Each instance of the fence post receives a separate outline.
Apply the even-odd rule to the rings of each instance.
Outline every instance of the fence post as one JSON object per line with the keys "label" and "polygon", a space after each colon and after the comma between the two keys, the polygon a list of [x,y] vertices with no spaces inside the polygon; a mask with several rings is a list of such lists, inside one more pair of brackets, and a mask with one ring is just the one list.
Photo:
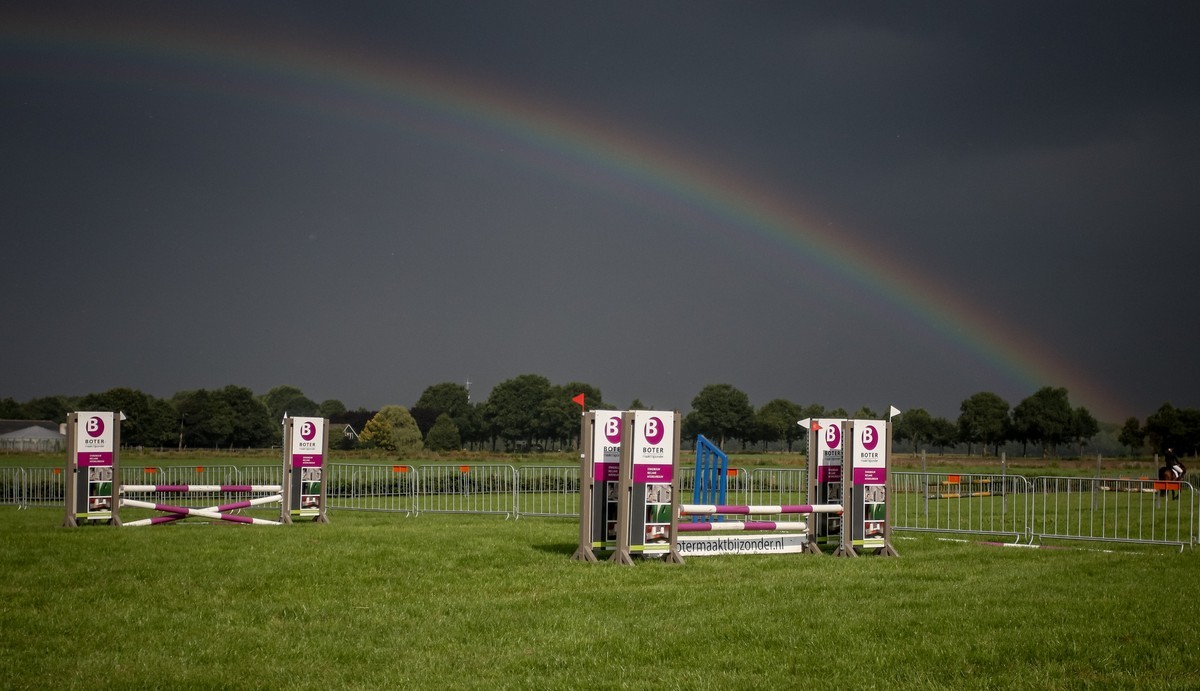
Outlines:
{"label": "fence post", "polygon": [[927,474],[927,454],[926,449],[922,449],[921,454],[922,467],[921,470],[921,492],[924,499],[924,514],[922,517],[923,524],[928,526],[929,504],[928,475]]}
{"label": "fence post", "polygon": [[1003,451],[1000,457],[1002,474],[1001,472],[1001,477],[1002,519],[1002,526],[1007,514],[1007,484],[1006,461],[1006,451]]}

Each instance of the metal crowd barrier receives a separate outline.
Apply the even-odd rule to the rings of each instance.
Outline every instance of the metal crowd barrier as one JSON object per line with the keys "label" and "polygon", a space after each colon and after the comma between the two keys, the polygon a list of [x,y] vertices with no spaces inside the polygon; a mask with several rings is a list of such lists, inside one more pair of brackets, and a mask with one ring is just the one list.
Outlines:
{"label": "metal crowd barrier", "polygon": [[25,472],[23,468],[13,467],[0,467],[0,505],[14,505],[20,507],[25,493]]}
{"label": "metal crowd barrier", "polygon": [[580,512],[579,501],[580,482],[578,465],[565,466],[521,466],[517,468],[517,503],[514,513],[519,518],[523,516],[556,517],[578,517]]}
{"label": "metal crowd barrier", "polygon": [[402,513],[407,517],[417,514],[416,502],[418,485],[418,472],[410,465],[387,465],[330,463],[327,484],[327,498],[331,509]]}
{"label": "metal crowd barrier", "polygon": [[418,465],[418,476],[417,513],[446,513],[501,514],[507,518],[516,515],[518,481],[515,468],[511,465],[489,464],[469,464],[465,465]]}
{"label": "metal crowd barrier", "polygon": [[1196,509],[1196,495],[1191,483],[1103,478],[1039,477],[1032,480],[1032,499],[1029,538],[1031,542],[1043,538],[1105,542],[1141,543],[1189,546],[1195,543]]}
{"label": "metal crowd barrier", "polygon": [[21,487],[22,494],[17,501],[19,508],[65,506],[65,482],[62,468],[52,467],[26,468],[20,469],[23,480]]}
{"label": "metal crowd barrier", "polygon": [[1023,476],[1004,474],[960,474],[913,472],[892,472],[891,477],[891,504],[893,530],[921,531],[1011,537],[1014,542],[1027,539],[1030,500],[1028,480]]}
{"label": "metal crowd barrier", "polygon": [[808,503],[808,479],[807,468],[773,468],[757,467],[752,470],[748,477],[747,500],[743,503],[762,505],[789,505]]}
{"label": "metal crowd barrier", "polygon": [[[957,474],[896,471],[890,475],[892,522],[894,530],[986,535],[1031,542],[1045,539],[1192,546],[1197,542],[1200,496],[1189,482],[1164,483],[1147,479],[1036,477],[1006,474]],[[326,478],[330,509],[401,513],[412,517],[424,513],[456,513],[575,518],[579,511],[579,469],[577,465],[531,465],[516,467],[507,464],[409,465],[331,463]],[[282,466],[278,464],[245,466],[121,466],[123,484],[195,485],[282,484]],[[800,468],[737,468],[728,473],[728,503],[771,505],[807,502],[807,470]],[[0,467],[0,504],[22,507],[62,506],[66,499],[62,468]],[[217,493],[212,496],[142,493],[154,500],[186,505],[223,503],[228,498]],[[690,497],[695,468],[679,468],[684,494]]]}

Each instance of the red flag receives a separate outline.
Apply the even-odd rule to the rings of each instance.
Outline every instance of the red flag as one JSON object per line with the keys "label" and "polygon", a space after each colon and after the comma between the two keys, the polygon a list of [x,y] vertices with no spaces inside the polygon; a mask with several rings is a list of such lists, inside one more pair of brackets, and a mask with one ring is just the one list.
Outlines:
{"label": "red flag", "polygon": [[580,393],[571,399],[582,408],[585,407],[585,393]]}
{"label": "red flag", "polygon": [[821,427],[818,422],[815,420],[811,422],[811,427],[810,427],[812,431],[817,431],[821,429]]}

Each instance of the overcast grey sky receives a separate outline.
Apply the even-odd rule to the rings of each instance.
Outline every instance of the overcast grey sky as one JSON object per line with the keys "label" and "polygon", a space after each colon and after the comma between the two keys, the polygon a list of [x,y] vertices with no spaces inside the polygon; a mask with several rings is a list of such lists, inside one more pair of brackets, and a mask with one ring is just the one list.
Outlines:
{"label": "overcast grey sky", "polygon": [[300,386],[312,399],[338,398],[351,408],[413,403],[431,383],[469,380],[475,401],[500,382],[526,372],[598,386],[609,403],[683,409],[706,383],[732,383],[759,406],[774,398],[849,408],[921,407],[954,418],[962,399],[993,390],[1014,405],[1042,385],[1063,386],[1103,421],[1146,416],[1163,404],[1200,406],[1194,271],[1200,235],[1200,4],[1174,3],[438,2],[423,3],[286,2],[8,3],[0,11],[0,101],[4,322],[0,348],[0,396],[78,395],[124,385],[162,397],[193,388]]}

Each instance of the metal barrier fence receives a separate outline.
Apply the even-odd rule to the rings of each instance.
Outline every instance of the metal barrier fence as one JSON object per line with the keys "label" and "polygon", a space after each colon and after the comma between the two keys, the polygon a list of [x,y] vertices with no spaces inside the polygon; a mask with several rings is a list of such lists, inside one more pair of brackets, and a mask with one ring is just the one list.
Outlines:
{"label": "metal barrier fence", "polygon": [[1120,480],[1096,478],[1039,477],[1032,481],[1032,505],[1030,515],[1030,541],[1043,538],[1096,541],[1142,543],[1190,546],[1195,543],[1196,497],[1193,487],[1187,482],[1164,482],[1149,480]]}
{"label": "metal barrier fence", "polygon": [[[1200,533],[1200,497],[1190,483],[1106,478],[1037,477],[1030,479],[1020,475],[893,472],[890,477],[893,530],[999,536],[1027,542],[1045,539],[1194,546]],[[412,517],[424,513],[459,513],[573,518],[579,516],[579,469],[577,465],[515,466],[505,464],[427,465],[423,466],[331,463],[326,480],[330,509],[401,513]],[[282,484],[283,468],[278,464],[243,466],[122,466],[123,484]],[[807,502],[807,474],[804,468],[757,468],[748,472],[740,468],[729,471],[727,502],[768,505],[799,504]],[[63,507],[66,499],[62,468],[0,467],[0,505]],[[140,497],[188,506],[224,503],[229,495],[141,493]],[[690,497],[695,468],[680,467],[681,492]]]}
{"label": "metal barrier fence", "polygon": [[25,473],[23,468],[11,467],[0,467],[0,505],[20,505],[25,492]]}
{"label": "metal barrier fence", "polygon": [[1028,481],[1024,476],[1003,474],[959,474],[908,472],[893,472],[891,476],[891,504],[893,530],[898,530],[1006,536],[1017,542],[1028,537],[1028,522],[1030,502]]}
{"label": "metal barrier fence", "polygon": [[792,505],[808,503],[808,477],[807,470],[803,468],[769,468],[759,467],[753,469],[749,475],[747,504],[772,505]]}
{"label": "metal barrier fence", "polygon": [[[751,504],[752,486],[752,476],[743,468],[732,467],[728,469],[726,479],[726,503],[733,504]],[[681,499],[686,503],[691,500],[695,489],[695,480],[696,468],[692,466],[681,466],[678,470],[680,491],[682,495]]]}
{"label": "metal barrier fence", "polygon": [[65,507],[65,486],[63,470],[60,468],[49,467],[45,468],[22,468],[24,482],[22,490],[22,495],[18,502],[20,508],[43,507]]}
{"label": "metal barrier fence", "polygon": [[578,464],[573,466],[523,466],[517,468],[517,504],[514,512],[517,517],[526,516],[555,517],[578,517],[580,513],[579,498],[580,485]]}
{"label": "metal barrier fence", "polygon": [[447,513],[502,514],[507,518],[516,515],[518,481],[516,469],[510,465],[479,464],[451,466],[445,465],[418,465],[418,478],[417,513]]}
{"label": "metal barrier fence", "polygon": [[331,509],[403,513],[406,517],[417,514],[418,472],[410,465],[383,465],[330,463],[327,484],[327,497]]}

